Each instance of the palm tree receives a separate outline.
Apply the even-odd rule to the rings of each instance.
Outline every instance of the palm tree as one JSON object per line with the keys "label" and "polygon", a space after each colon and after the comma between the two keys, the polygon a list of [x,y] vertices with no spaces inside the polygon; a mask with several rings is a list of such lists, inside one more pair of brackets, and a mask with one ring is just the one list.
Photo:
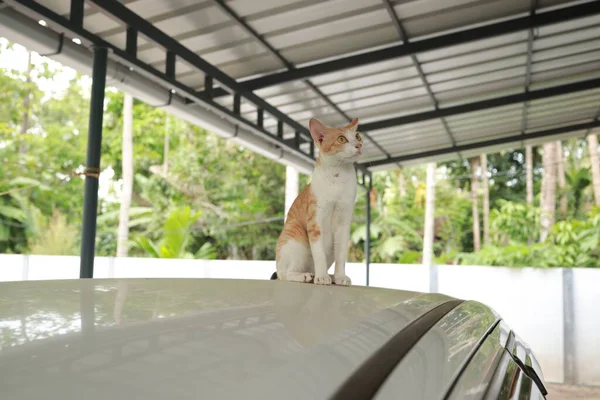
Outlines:
{"label": "palm tree", "polygon": [[488,178],[487,155],[482,153],[481,158],[482,181],[483,197],[483,231],[484,245],[490,245],[489,218],[490,213],[489,198],[489,182]]}
{"label": "palm tree", "polygon": [[556,158],[557,172],[559,192],[560,201],[559,202],[559,208],[561,217],[565,218],[567,215],[568,209],[567,195],[565,192],[566,185],[565,168],[565,162],[563,150],[562,146],[562,142],[560,140],[555,142],[556,150]]}
{"label": "palm tree", "polygon": [[569,191],[573,197],[573,217],[577,217],[581,208],[581,199],[582,199],[584,190],[592,183],[592,178],[590,172],[588,168],[573,168],[567,171],[565,179],[569,186]]}
{"label": "palm tree", "polygon": [[479,166],[479,160],[476,156],[471,159],[471,184],[472,206],[473,232],[473,241],[474,251],[477,252],[481,249],[481,240],[479,219],[478,204],[478,185],[477,170]]}
{"label": "palm tree", "polygon": [[193,213],[188,205],[184,207],[173,209],[169,214],[163,225],[162,236],[159,242],[155,243],[147,237],[143,236],[137,237],[134,242],[149,255],[155,258],[182,258],[215,259],[216,253],[210,242],[205,242],[195,254],[188,252],[188,248],[192,237],[191,232],[194,225],[198,219],[202,214],[202,212]]}
{"label": "palm tree", "polygon": [[[30,87],[32,80],[32,72],[33,68],[32,57],[32,52],[28,52],[27,67],[26,73],[26,77],[25,85],[26,87],[23,100],[23,117],[21,122],[20,133],[21,135],[25,135],[29,128],[30,114],[31,104],[31,92]],[[20,141],[19,148],[19,153],[25,153],[25,139],[22,137]]]}
{"label": "palm tree", "polygon": [[554,142],[549,142],[543,145],[543,168],[544,170],[542,184],[541,208],[542,212],[540,220],[540,239],[543,243],[547,238],[554,223],[555,219],[556,197],[556,151]]}
{"label": "palm tree", "polygon": [[133,190],[133,174],[134,170],[133,161],[133,97],[126,93],[124,97],[123,118],[122,155],[123,187],[122,188],[117,239],[117,257],[127,257],[128,253],[129,221],[129,216]]}
{"label": "palm tree", "polygon": [[529,144],[526,148],[526,192],[527,204],[533,204],[533,148]]}
{"label": "palm tree", "polygon": [[427,166],[426,189],[426,199],[425,212],[424,227],[423,250],[423,265],[428,267],[432,265],[433,259],[434,224],[435,204],[435,181],[436,163],[428,163]]}

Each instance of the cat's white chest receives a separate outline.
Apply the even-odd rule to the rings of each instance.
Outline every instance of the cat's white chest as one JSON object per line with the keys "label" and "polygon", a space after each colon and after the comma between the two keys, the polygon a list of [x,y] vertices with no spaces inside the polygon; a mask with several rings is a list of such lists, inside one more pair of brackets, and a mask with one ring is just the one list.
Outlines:
{"label": "cat's white chest", "polygon": [[311,183],[315,195],[317,199],[317,207],[321,210],[340,215],[341,214],[352,213],[354,206],[356,196],[357,186],[354,169],[341,171],[335,171],[326,177],[315,176]]}

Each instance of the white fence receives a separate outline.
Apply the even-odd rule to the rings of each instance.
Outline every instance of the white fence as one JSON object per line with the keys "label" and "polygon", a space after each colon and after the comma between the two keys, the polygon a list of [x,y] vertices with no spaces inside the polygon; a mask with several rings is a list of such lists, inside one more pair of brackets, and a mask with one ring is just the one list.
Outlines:
{"label": "white fence", "polygon": [[[593,385],[600,385],[600,269],[550,269],[459,266],[439,266],[427,268],[420,265],[372,264],[370,270],[370,286],[427,292],[436,291],[460,298],[480,301],[494,308],[519,335],[532,347],[538,358],[548,381]],[[168,277],[269,279],[275,267],[273,261],[229,261],[175,260],[139,258],[99,258],[95,262],[94,278]],[[0,255],[0,281],[59,279],[74,279],[79,277],[79,257]],[[351,263],[347,268],[354,285],[366,284],[365,265]]]}

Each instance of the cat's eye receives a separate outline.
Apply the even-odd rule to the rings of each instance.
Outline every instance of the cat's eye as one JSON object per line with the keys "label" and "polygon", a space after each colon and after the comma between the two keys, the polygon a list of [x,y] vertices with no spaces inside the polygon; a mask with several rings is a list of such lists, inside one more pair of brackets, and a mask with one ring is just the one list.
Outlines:
{"label": "cat's eye", "polygon": [[347,143],[348,141],[344,136],[340,136],[338,139],[338,142],[343,143]]}
{"label": "cat's eye", "polygon": [[360,141],[362,140],[360,134],[358,133],[356,133],[356,139]]}

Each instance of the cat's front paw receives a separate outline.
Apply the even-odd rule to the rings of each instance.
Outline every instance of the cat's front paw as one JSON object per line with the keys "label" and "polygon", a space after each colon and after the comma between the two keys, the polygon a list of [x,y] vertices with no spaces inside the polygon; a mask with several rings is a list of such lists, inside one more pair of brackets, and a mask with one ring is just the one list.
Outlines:
{"label": "cat's front paw", "polygon": [[333,280],[336,285],[349,286],[351,285],[351,279],[346,275],[334,275],[334,279]]}
{"label": "cat's front paw", "polygon": [[314,283],[318,285],[330,285],[332,284],[332,280],[330,275],[326,274],[318,276],[316,276],[314,278]]}

